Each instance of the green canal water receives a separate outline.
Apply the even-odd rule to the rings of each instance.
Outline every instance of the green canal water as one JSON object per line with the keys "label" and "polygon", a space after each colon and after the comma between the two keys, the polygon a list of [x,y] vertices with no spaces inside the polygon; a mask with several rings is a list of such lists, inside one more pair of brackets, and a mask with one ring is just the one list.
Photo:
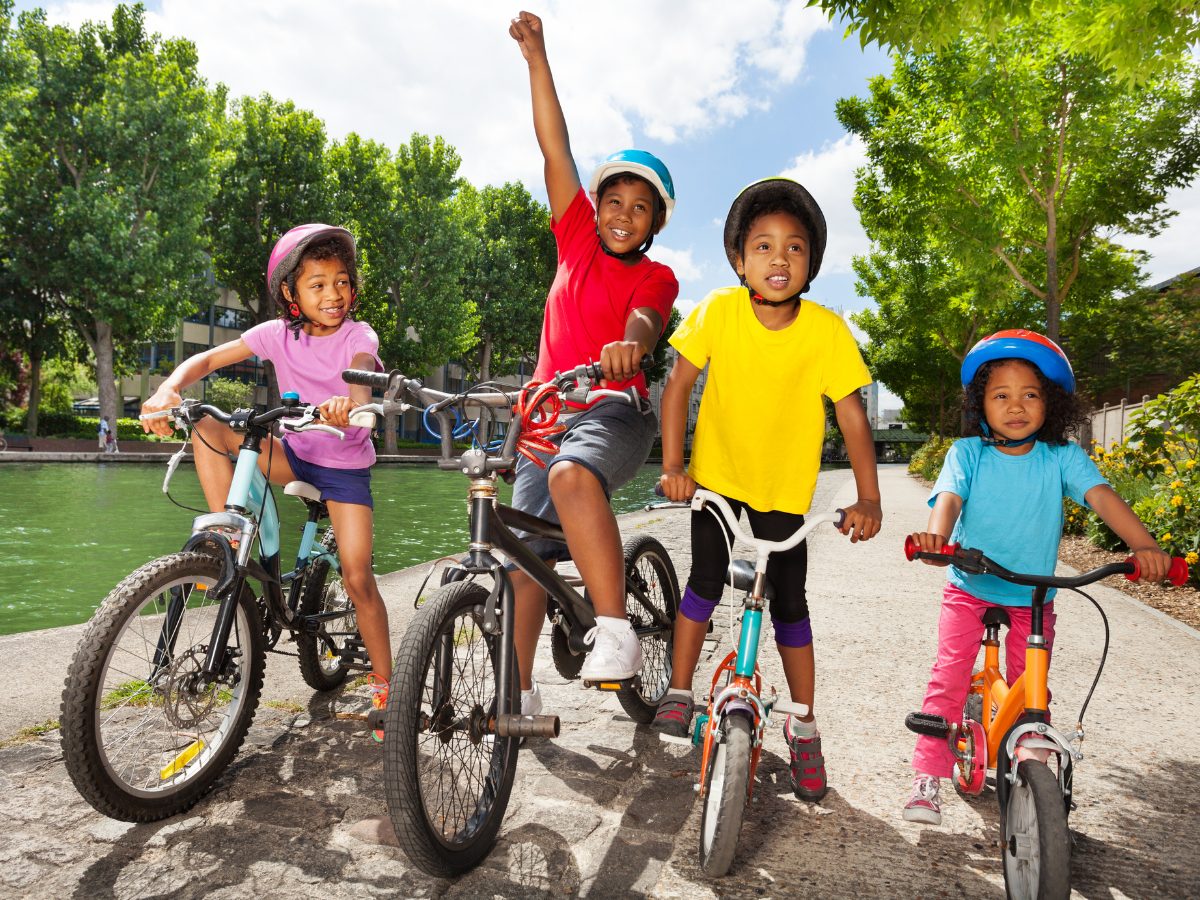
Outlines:
{"label": "green canal water", "polygon": [[[8,464],[0,466],[0,635],[85,622],[110,590],[129,572],[151,559],[178,550],[189,535],[193,512],[174,506],[161,492],[164,464]],[[430,465],[384,465],[372,471],[376,520],[375,569],[380,575],[464,549],[467,542],[466,481],[458,472],[443,472]],[[618,513],[635,510],[654,500],[652,490],[660,468],[646,465],[641,474],[613,498]],[[283,522],[284,556],[294,549],[304,517],[302,502],[275,490]],[[171,487],[174,499],[193,507],[204,506],[193,468],[184,465],[174,476]],[[502,500],[507,501],[512,489],[502,484]]]}

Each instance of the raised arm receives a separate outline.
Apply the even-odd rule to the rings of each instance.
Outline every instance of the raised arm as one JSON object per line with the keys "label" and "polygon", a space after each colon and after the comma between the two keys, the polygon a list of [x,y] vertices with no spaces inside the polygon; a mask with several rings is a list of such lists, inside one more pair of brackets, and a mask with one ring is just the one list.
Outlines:
{"label": "raised arm", "polygon": [[511,22],[509,32],[518,45],[528,65],[535,132],[544,160],[545,183],[551,211],[556,221],[562,218],[578,191],[580,182],[570,148],[566,122],[556,91],[546,52],[541,19],[534,14],[522,11]]}
{"label": "raised arm", "polygon": [[[178,407],[182,401],[180,394],[184,389],[212,372],[250,357],[254,354],[244,340],[238,338],[190,357],[177,367],[142,406],[142,414]],[[174,427],[168,418],[141,420],[144,431],[157,433],[164,436],[171,436]]]}

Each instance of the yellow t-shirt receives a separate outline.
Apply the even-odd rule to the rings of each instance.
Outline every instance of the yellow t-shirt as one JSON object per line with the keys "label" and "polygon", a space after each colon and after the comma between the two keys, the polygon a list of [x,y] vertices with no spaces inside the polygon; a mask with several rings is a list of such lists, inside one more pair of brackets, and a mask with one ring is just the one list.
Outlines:
{"label": "yellow t-shirt", "polygon": [[670,338],[671,345],[697,368],[709,367],[693,441],[689,473],[700,485],[746,503],[756,510],[806,514],[809,510],[818,474],[825,427],[822,394],[836,402],[873,380],[842,317],[806,299],[802,301],[796,318],[787,328],[772,332],[756,319],[746,287],[713,290],[690,314]]}

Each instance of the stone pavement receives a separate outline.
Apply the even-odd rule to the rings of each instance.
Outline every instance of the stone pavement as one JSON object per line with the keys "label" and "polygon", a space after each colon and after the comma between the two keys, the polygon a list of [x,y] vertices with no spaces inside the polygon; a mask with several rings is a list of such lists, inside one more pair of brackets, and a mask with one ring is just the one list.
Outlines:
{"label": "stone pavement", "polygon": [[[554,896],[755,897],[1004,896],[993,792],[968,802],[945,790],[943,826],[929,829],[903,822],[898,811],[907,794],[912,737],[903,727],[904,714],[919,705],[933,650],[942,571],[902,560],[902,535],[925,525],[924,490],[895,466],[881,469],[886,526],[877,540],[853,546],[829,527],[810,537],[810,594],[818,660],[818,713],[830,772],[830,794],[818,805],[797,801],[787,788],[787,751],[776,724],[769,733],[731,876],[708,880],[696,866],[699,811],[692,788],[699,758],[687,748],[661,744],[624,715],[614,697],[584,691],[556,676],[544,645],[536,669],[548,707],[562,717],[562,735],[554,741],[531,741],[522,754],[499,845],[479,869],[453,882],[426,877],[395,848],[383,800],[381,752],[362,727],[362,690],[338,698],[310,693],[288,657],[269,656],[264,700],[246,744],[215,790],[186,815],[149,825],[132,825],[103,818],[78,798],[63,767],[56,732],[0,750],[0,896],[63,897],[550,897]],[[1072,873],[1077,897],[1200,897],[1200,693],[1200,635],[1108,587],[1095,590],[1114,629],[1108,664],[1088,714],[1085,759],[1077,771]],[[0,651],[23,676],[0,692],[0,739],[56,715],[62,679],[78,628],[0,638]],[[1053,677],[1056,716],[1072,721],[1091,681],[1103,642],[1099,615],[1073,595],[1061,601]],[[651,533],[665,543],[683,581],[689,564],[686,512],[660,511],[622,516],[624,534]],[[381,578],[397,640],[404,631],[423,570],[408,570]],[[855,499],[848,471],[822,473],[815,509],[844,505]],[[718,608],[714,658],[727,652],[729,613]],[[784,684],[776,656],[764,642],[764,681]],[[701,659],[696,685],[709,678],[715,659]]]}

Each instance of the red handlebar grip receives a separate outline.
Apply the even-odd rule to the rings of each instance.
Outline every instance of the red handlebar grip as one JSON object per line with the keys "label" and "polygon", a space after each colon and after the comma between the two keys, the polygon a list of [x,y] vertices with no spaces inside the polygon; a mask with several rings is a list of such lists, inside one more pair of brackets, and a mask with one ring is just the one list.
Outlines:
{"label": "red handlebar grip", "polygon": [[913,539],[911,535],[905,537],[904,552],[907,560],[911,561],[915,558],[915,553],[919,551],[919,545]]}
{"label": "red handlebar grip", "polygon": [[[1176,586],[1181,586],[1185,584],[1189,576],[1188,564],[1185,559],[1178,557],[1173,557],[1166,579]],[[1124,576],[1132,582],[1136,582],[1141,577],[1140,564],[1135,556],[1130,556],[1127,560],[1133,567],[1133,571]]]}

